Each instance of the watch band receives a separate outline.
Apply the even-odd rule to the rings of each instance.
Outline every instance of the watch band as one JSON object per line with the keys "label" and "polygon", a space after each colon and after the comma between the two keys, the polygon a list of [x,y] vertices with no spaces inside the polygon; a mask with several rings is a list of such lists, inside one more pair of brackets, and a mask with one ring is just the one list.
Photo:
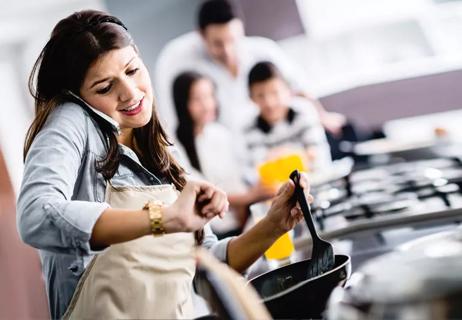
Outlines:
{"label": "watch band", "polygon": [[154,236],[159,236],[165,234],[165,230],[163,226],[163,220],[162,222],[163,214],[162,210],[163,206],[163,202],[158,200],[151,200],[153,201],[148,201],[143,208],[143,210],[148,210],[148,214],[150,222],[151,227],[151,231]]}

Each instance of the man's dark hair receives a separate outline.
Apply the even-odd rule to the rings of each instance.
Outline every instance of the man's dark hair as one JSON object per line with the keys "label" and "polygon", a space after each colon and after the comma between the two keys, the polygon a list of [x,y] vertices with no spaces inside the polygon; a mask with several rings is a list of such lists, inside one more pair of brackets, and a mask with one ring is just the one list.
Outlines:
{"label": "man's dark hair", "polygon": [[224,24],[229,22],[237,17],[234,12],[233,8],[229,2],[225,0],[210,0],[204,2],[201,6],[198,15],[198,25],[201,30],[205,30],[206,27],[211,24]]}
{"label": "man's dark hair", "polygon": [[277,78],[284,80],[284,78],[279,70],[272,62],[267,61],[263,61],[254,65],[250,71],[248,77],[248,85],[249,89],[256,83],[262,82],[266,81],[270,79]]}

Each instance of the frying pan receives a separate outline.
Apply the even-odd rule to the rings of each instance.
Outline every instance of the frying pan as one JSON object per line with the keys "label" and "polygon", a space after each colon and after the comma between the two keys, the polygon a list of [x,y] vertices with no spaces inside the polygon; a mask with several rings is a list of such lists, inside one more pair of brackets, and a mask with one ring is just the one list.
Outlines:
{"label": "frying pan", "polygon": [[333,269],[319,276],[312,278],[307,278],[307,269],[311,259],[303,260],[265,273],[251,280],[250,282],[262,298],[262,300],[273,318],[304,318],[321,318],[328,299],[331,293],[336,286],[343,286],[351,273],[351,261],[349,256],[345,255],[335,255],[335,264]]}
{"label": "frying pan", "polygon": [[312,258],[288,265],[266,273],[259,276],[250,281],[263,300],[268,310],[274,318],[321,318],[328,298],[335,287],[345,283],[351,272],[351,264],[350,257],[345,255],[333,255],[332,245],[318,237],[312,220],[311,211],[299,184],[300,174],[296,169],[290,176],[296,187],[294,197],[301,207],[307,224],[313,239],[313,243]]}

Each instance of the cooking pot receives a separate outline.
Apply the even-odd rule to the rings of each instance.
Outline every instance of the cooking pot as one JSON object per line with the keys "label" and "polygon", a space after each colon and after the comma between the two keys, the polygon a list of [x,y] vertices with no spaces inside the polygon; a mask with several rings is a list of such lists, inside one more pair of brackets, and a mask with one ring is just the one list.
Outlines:
{"label": "cooking pot", "polygon": [[333,269],[318,276],[307,279],[307,271],[310,259],[305,260],[288,265],[265,273],[251,280],[250,282],[262,298],[262,300],[271,314],[273,318],[304,318],[321,318],[329,296],[334,288],[340,285],[344,285],[351,272],[351,264],[350,257],[345,255],[335,255],[335,264]]}
{"label": "cooking pot", "polygon": [[462,228],[455,231],[434,234],[414,240],[399,247],[392,252],[369,261],[353,274],[346,288],[336,288],[332,293],[327,306],[327,318],[333,320],[356,319],[418,319],[422,320],[439,319],[462,319],[462,261]]}

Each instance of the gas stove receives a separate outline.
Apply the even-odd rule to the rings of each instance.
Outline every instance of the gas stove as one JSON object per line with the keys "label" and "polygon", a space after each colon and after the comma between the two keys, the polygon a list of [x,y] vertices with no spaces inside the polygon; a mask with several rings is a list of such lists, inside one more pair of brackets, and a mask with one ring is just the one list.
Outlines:
{"label": "gas stove", "polygon": [[[356,170],[345,176],[313,187],[311,191],[315,199],[312,205],[312,212],[316,219],[322,238],[334,241],[337,249],[343,254],[351,254],[353,268],[370,258],[392,250],[395,246],[415,238],[443,230],[455,228],[462,219],[462,159],[455,158],[441,158],[389,164],[360,170]],[[297,248],[310,248],[312,244],[303,224],[295,241]]]}
{"label": "gas stove", "polygon": [[355,171],[339,180],[330,182],[313,188],[312,192],[315,198],[312,208],[320,225],[321,230],[325,228],[324,224],[328,218],[339,215],[350,221],[358,219],[370,219],[377,216],[410,212],[418,212],[440,210],[447,208],[462,206],[462,162],[457,158],[449,159],[436,159],[394,164],[363,170]]}

